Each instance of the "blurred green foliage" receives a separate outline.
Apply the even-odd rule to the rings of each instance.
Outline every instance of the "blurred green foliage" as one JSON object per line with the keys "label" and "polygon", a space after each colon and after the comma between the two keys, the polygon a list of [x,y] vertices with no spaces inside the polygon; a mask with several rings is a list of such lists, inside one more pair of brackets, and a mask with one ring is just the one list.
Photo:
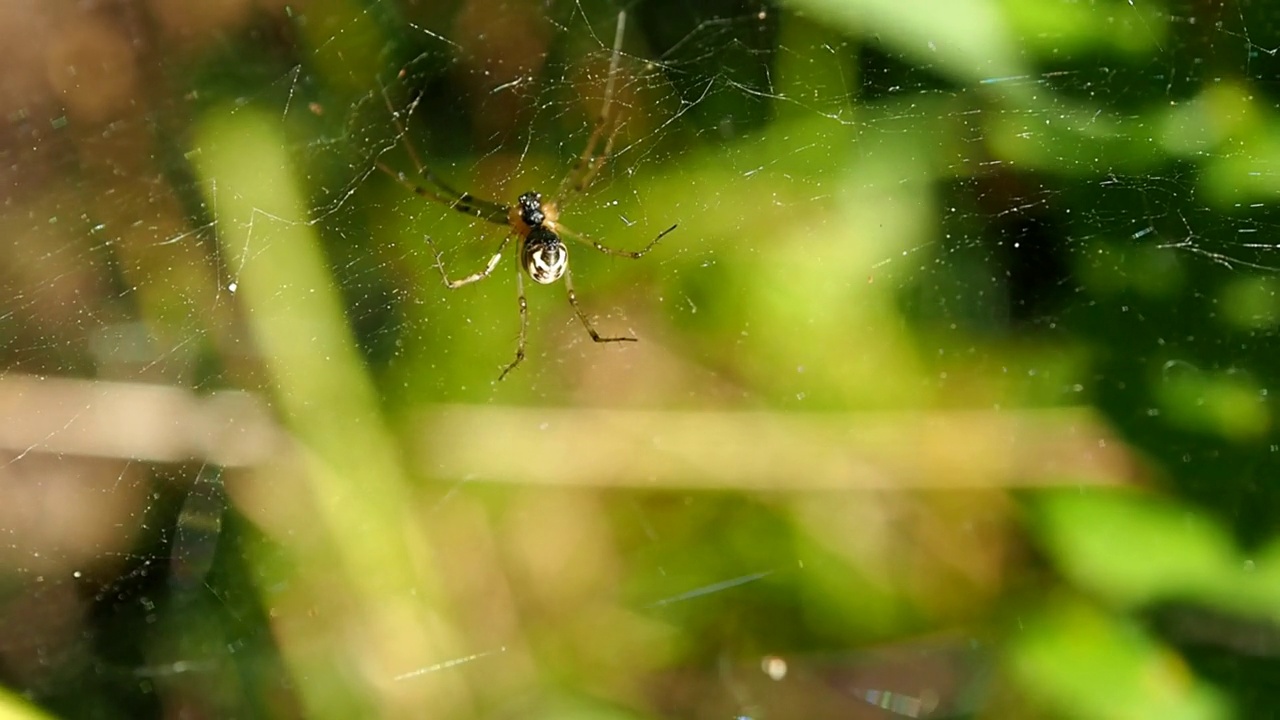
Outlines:
{"label": "blurred green foliage", "polygon": [[[268,398],[288,438],[262,465],[224,471],[229,503],[204,584],[176,586],[143,570],[103,583],[86,614],[87,642],[42,674],[3,676],[35,702],[69,717],[134,717],[195,712],[272,717],[862,717],[895,693],[930,717],[1263,718],[1280,700],[1267,678],[1280,648],[1280,538],[1276,538],[1276,436],[1269,390],[1276,380],[1275,91],[1277,8],[1174,2],[796,0],[773,3],[651,1],[629,5],[615,102],[623,120],[612,155],[591,191],[563,207],[562,223],[613,248],[639,248],[673,222],[680,227],[639,262],[569,245],[578,297],[604,334],[637,334],[635,347],[591,344],[558,289],[529,283],[529,357],[509,380],[493,382],[516,348],[515,250],[487,280],[451,292],[439,280],[479,270],[506,231],[421,199],[392,174],[415,178],[419,160],[451,185],[503,203],[534,187],[550,194],[592,133],[606,82],[618,9],[604,2],[507,5],[321,1],[234,32],[168,67],[178,93],[157,103],[171,152],[158,154],[167,190],[128,190],[173,198],[208,257],[157,260],[152,275],[115,271],[110,281],[152,294],[132,309],[164,355],[195,347],[180,374],[200,391],[241,387]],[[831,421],[810,461],[769,487],[713,488],[693,457],[672,472],[657,442],[625,458],[650,485],[541,486],[535,476],[450,476],[421,453],[423,426],[450,406],[555,408],[598,420],[582,446],[519,458],[529,468],[575,470],[630,417],[610,410],[703,411],[771,430],[802,414]],[[1064,408],[1097,410],[1119,438],[1039,421]],[[53,347],[41,361],[67,372],[94,363],[57,338],[8,347]],[[1188,608],[1230,618],[1232,632],[1204,623],[1190,634],[1167,620]],[[167,558],[175,539],[140,538],[128,558]],[[182,528],[178,505],[156,497],[156,526]],[[187,297],[205,269],[218,280],[214,300]],[[504,439],[477,434],[463,451],[500,454]],[[3,218],[34,238],[36,209]],[[88,178],[71,177],[80,195],[115,197]],[[189,247],[178,234],[152,239],[146,251]],[[1111,445],[1122,445],[1123,468],[1096,461]],[[877,450],[852,463],[848,446]]]}

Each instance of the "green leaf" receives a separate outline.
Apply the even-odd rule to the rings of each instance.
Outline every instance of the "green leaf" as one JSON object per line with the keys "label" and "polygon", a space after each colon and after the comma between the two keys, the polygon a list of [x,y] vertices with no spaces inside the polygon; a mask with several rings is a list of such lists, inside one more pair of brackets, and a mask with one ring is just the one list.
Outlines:
{"label": "green leaf", "polygon": [[1229,538],[1216,524],[1188,509],[1162,499],[1126,491],[1086,491],[1053,492],[1037,498],[1038,530],[1049,553],[1072,582],[1117,602],[1137,604],[1168,597],[1194,598],[1219,597],[1224,590],[1240,586],[1242,565]]}
{"label": "green leaf", "polygon": [[1077,603],[1064,603],[1022,623],[1024,630],[1012,639],[1008,657],[1010,672],[1028,696],[1054,707],[1066,717],[1106,720],[1212,720],[1229,716],[1225,700],[1211,687],[1196,680],[1178,655],[1161,646],[1131,624]]}

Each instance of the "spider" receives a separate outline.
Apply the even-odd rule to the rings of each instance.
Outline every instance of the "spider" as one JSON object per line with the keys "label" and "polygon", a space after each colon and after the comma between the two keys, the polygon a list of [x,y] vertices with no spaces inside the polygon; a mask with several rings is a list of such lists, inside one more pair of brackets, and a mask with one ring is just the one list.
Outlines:
{"label": "spider", "polygon": [[[441,254],[430,237],[425,238],[436,256],[436,266],[446,287],[454,290],[489,277],[501,260],[502,254],[513,238],[517,239],[519,260],[516,277],[520,318],[520,329],[515,358],[500,372],[499,382],[522,362],[525,356],[528,315],[523,273],[539,284],[548,285],[563,279],[569,303],[594,343],[635,342],[636,338],[628,336],[608,337],[599,334],[579,304],[572,282],[564,237],[578,241],[606,254],[637,259],[650,252],[662,238],[677,228],[676,223],[660,233],[643,249],[632,251],[614,249],[574,232],[559,222],[559,209],[570,193],[582,193],[603,167],[611,151],[620,125],[615,125],[599,154],[595,151],[605,136],[625,25],[625,12],[619,14],[613,51],[601,111],[585,149],[565,177],[553,200],[544,200],[540,192],[532,191],[521,194],[514,205],[478,198],[469,193],[457,191],[427,168],[408,139],[399,113],[394,110],[384,88],[383,95],[392,119],[419,176],[426,184],[419,184],[377,160],[377,166],[396,181],[418,195],[489,223],[506,226],[509,230],[484,268],[462,278],[449,279]],[[417,103],[415,98],[407,112],[411,114]]]}

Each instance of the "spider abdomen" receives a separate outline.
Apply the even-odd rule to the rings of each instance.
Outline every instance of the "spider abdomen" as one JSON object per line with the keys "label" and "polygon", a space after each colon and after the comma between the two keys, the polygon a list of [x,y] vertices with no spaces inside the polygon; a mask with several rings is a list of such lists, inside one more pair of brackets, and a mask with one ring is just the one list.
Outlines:
{"label": "spider abdomen", "polygon": [[522,266],[533,280],[540,284],[550,284],[560,279],[565,273],[567,266],[567,249],[557,234],[543,225],[539,225],[531,228],[530,232],[524,237],[521,252]]}

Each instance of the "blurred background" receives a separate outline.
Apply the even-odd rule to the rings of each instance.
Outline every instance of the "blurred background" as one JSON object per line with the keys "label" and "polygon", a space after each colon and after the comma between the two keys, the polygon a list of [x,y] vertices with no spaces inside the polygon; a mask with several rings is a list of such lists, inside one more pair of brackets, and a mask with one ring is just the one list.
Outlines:
{"label": "blurred background", "polygon": [[[1280,6],[1239,0],[950,0],[945,3],[880,0],[312,0],[3,0],[0,8],[0,506],[0,718],[1254,718],[1274,717],[1280,704],[1280,494],[1271,384],[1280,376],[1278,241]],[[450,186],[505,205],[530,189],[559,204],[562,225],[615,249],[636,250],[678,225],[640,260],[568,245],[578,301],[604,336],[636,336],[637,343],[593,344],[558,286],[528,283],[527,359],[499,383],[520,336],[514,243],[487,279],[452,291],[440,281],[480,271],[508,232],[416,194],[428,171]],[[608,151],[588,188],[558,192],[596,131]]]}

